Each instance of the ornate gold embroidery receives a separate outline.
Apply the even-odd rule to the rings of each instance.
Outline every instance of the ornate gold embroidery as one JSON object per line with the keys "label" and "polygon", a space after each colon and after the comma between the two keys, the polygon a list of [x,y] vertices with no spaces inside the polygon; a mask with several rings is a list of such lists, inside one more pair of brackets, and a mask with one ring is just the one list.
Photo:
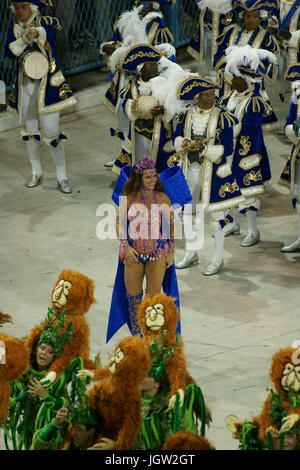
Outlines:
{"label": "ornate gold embroidery", "polygon": [[222,19],[221,23],[224,25],[228,25],[232,22],[233,18],[233,14],[230,12],[225,14],[225,18],[223,19]]}
{"label": "ornate gold embroidery", "polygon": [[72,93],[70,86],[66,83],[64,83],[60,88],[59,95],[62,100],[64,100],[68,98],[68,93]]}
{"label": "ornate gold embroidery", "polygon": [[[179,92],[179,96],[182,96],[190,92],[193,88],[201,86],[205,88],[211,88],[215,85],[212,83],[208,83],[204,81],[196,81],[196,80],[190,85],[183,91]],[[190,80],[189,78],[188,80]],[[183,88],[182,86],[181,88]]]}
{"label": "ornate gold embroidery", "polygon": [[45,49],[46,49],[49,55],[50,72],[53,73],[55,72],[56,68],[56,62],[54,58],[53,57],[52,53],[52,49],[49,43],[46,41],[45,45]]}
{"label": "ornate gold embroidery", "polygon": [[166,130],[166,139],[171,139],[172,135],[172,129],[170,123],[167,123],[167,121],[163,120],[163,123]]}
{"label": "ornate gold embroidery", "polygon": [[286,166],[283,171],[283,174],[286,175],[290,175],[290,172],[289,167]]}
{"label": "ornate gold embroidery", "polygon": [[128,153],[123,150],[120,154],[119,153],[118,159],[121,163],[125,163],[129,165],[131,165],[131,160]]}
{"label": "ornate gold embroidery", "polygon": [[126,60],[122,63],[125,65],[129,63],[134,61],[135,60],[140,57],[141,58],[147,57],[152,58],[156,58],[160,56],[160,54],[156,52],[145,52],[141,51],[131,56]]}
{"label": "ornate gold embroidery", "polygon": [[14,103],[15,105],[16,101],[16,96],[14,91],[11,91],[8,97],[10,102]]}
{"label": "ornate gold embroidery", "polygon": [[242,136],[240,140],[241,146],[242,144],[243,149],[240,149],[239,154],[242,156],[244,156],[248,154],[251,146],[251,142],[249,140],[249,136]]}
{"label": "ornate gold embroidery", "polygon": [[219,196],[223,198],[225,197],[227,192],[232,193],[236,191],[239,191],[239,187],[236,181],[236,180],[231,184],[228,182],[224,184],[221,188],[219,192]]}
{"label": "ornate gold embroidery", "polygon": [[261,180],[262,182],[262,177],[261,170],[258,170],[255,174],[255,171],[251,171],[250,173],[247,173],[243,180],[243,183],[247,186],[249,186],[251,181],[255,181],[256,182]]}

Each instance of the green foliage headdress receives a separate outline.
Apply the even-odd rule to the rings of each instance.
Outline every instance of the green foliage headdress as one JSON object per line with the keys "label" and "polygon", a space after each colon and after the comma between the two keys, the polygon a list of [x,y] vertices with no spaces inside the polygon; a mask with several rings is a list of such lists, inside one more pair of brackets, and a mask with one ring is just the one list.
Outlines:
{"label": "green foliage headdress", "polygon": [[176,335],[176,344],[172,346],[167,347],[163,346],[163,342],[167,331],[163,331],[160,341],[158,337],[155,337],[151,343],[149,348],[149,352],[152,353],[153,351],[157,353],[151,357],[152,361],[152,367],[150,371],[149,375],[153,377],[156,381],[160,382],[164,374],[164,370],[167,359],[174,354],[176,349],[178,345],[178,335]]}
{"label": "green foliage headdress", "polygon": [[70,392],[67,392],[68,398],[68,407],[70,414],[69,414],[72,424],[77,424],[84,425],[97,428],[98,430],[100,427],[100,420],[96,413],[92,411],[89,407],[89,398],[86,392],[86,380],[83,380],[77,377],[75,373],[72,376],[72,381],[71,388]]}
{"label": "green foliage headdress", "polygon": [[48,309],[47,320],[44,324],[44,328],[39,340],[38,345],[45,343],[51,346],[54,350],[56,356],[60,355],[66,345],[71,341],[72,335],[73,323],[71,322],[68,323],[66,331],[63,333],[59,333],[59,329],[65,326],[66,316],[66,310],[63,310],[61,314],[55,312],[53,307]]}

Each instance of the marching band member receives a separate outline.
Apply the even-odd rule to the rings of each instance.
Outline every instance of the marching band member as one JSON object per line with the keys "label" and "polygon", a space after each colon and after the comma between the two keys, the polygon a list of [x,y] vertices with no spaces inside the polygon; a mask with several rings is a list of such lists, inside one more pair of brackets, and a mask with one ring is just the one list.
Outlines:
{"label": "marching band member", "polygon": [[[136,78],[129,81],[122,91],[120,95],[123,102],[123,109],[130,123],[129,132],[125,140],[120,154],[114,163],[113,172],[118,175],[123,166],[132,165],[142,159],[145,154],[150,156],[154,160],[157,171],[160,173],[168,167],[167,163],[170,156],[174,153],[174,149],[172,141],[172,134],[173,130],[170,122],[167,122],[164,115],[164,109],[154,97],[152,80],[159,76],[159,64],[164,57],[161,51],[167,46],[172,56],[174,49],[170,44],[157,46],[157,48],[147,44],[141,44],[129,49],[121,61],[121,66],[123,70],[138,72]],[[140,105],[140,97],[147,97],[145,105]],[[163,64],[168,63],[172,65],[166,58]]]}
{"label": "marching band member", "polygon": [[232,5],[232,0],[217,0],[213,1],[209,0],[201,0],[198,4],[200,11],[199,20],[197,30],[188,47],[187,51],[200,65],[204,58],[207,63],[208,69],[213,69],[213,61],[217,48],[217,39],[223,32],[225,27],[229,26],[236,22],[236,17]]}
{"label": "marching band member", "polygon": [[[299,128],[300,120],[300,110],[299,106],[300,92],[300,63],[297,63],[290,66],[286,73],[286,79],[292,82],[293,89],[294,89],[290,108],[290,112],[286,122],[285,133],[287,137],[293,145],[292,146],[290,156],[281,175],[279,183],[280,184],[289,189],[291,202],[294,209],[298,208],[298,204],[300,200],[300,170],[299,165],[300,159],[299,140],[300,132]],[[281,248],[281,252],[296,252],[300,250],[300,235],[297,240],[290,245],[287,245]]]}
{"label": "marching band member", "polygon": [[[217,71],[221,70],[225,67],[226,61],[226,49],[231,46],[236,46],[241,47],[248,45],[254,48],[264,49],[275,54],[278,59],[280,50],[278,41],[261,25],[264,13],[274,10],[278,4],[277,0],[268,1],[262,0],[237,0],[234,6],[236,14],[242,14],[243,20],[242,27],[238,24],[226,27],[217,41],[218,46],[214,59],[214,65]],[[267,101],[269,106],[269,111],[263,120],[263,130],[268,131],[273,131],[279,127],[277,118],[273,110],[263,82],[261,93],[265,101]],[[225,80],[224,95],[229,91],[229,87]],[[273,80],[277,79],[274,72]]]}
{"label": "marching band member", "polygon": [[[100,53],[105,55],[107,61],[113,75],[111,83],[104,98],[103,102],[112,112],[117,114],[117,129],[111,129],[112,135],[118,137],[123,141],[129,129],[129,122],[123,110],[120,92],[133,76],[118,66],[127,48],[138,44],[145,43],[155,46],[164,43],[174,43],[174,38],[168,28],[166,27],[163,15],[160,11],[160,6],[168,6],[172,5],[172,0],[160,0],[153,2],[138,1],[138,6],[129,11],[123,13],[114,27],[114,32],[110,42],[103,43],[100,49]],[[105,163],[105,167],[113,167],[114,161]]]}
{"label": "marching band member", "polygon": [[[194,104],[186,106],[185,110],[178,116],[174,137],[175,150],[185,153],[186,178],[195,204],[202,203],[205,211],[210,213],[211,223],[213,229],[215,244],[215,251],[212,261],[202,274],[211,275],[218,273],[223,268],[223,249],[226,223],[225,211],[244,202],[244,198],[237,183],[235,176],[232,172],[229,164],[234,148],[233,127],[238,124],[238,119],[216,103],[215,92],[218,87],[216,83],[199,76],[192,76],[181,83],[178,90],[178,96],[181,100],[188,101],[195,100]],[[179,269],[186,268],[198,262],[198,257],[195,246],[197,235],[196,230],[188,240],[186,237],[186,253],[183,260],[175,266]],[[192,204],[185,207],[184,217],[192,217]]]}
{"label": "marching band member", "polygon": [[[14,0],[11,4],[11,9],[16,15],[16,22],[9,27],[5,49],[6,56],[16,61],[17,69],[13,88],[9,96],[8,110],[18,118],[20,124],[23,120],[24,126],[22,133],[23,139],[26,143],[28,153],[32,169],[32,175],[26,185],[29,189],[35,187],[42,183],[43,173],[40,158],[40,145],[41,139],[40,122],[44,131],[43,141],[50,146],[50,151],[56,167],[58,189],[62,192],[67,194],[73,192],[67,177],[64,146],[63,141],[68,138],[61,132],[59,125],[59,112],[75,105],[76,100],[57,63],[54,34],[55,30],[61,29],[59,22],[56,18],[45,16],[40,16],[39,7],[52,6],[51,0],[33,0],[29,2]],[[33,74],[30,70],[30,60],[38,60],[33,65]],[[36,70],[41,73],[36,74]]]}
{"label": "marching band member", "polygon": [[[260,92],[262,77],[272,74],[273,66],[277,60],[275,55],[265,50],[252,48],[248,45],[243,47],[232,46],[226,50],[226,62],[225,73],[233,74],[232,85],[232,91],[221,100],[221,105],[237,117],[241,123],[235,129],[235,151],[230,164],[233,172],[237,176],[237,181],[242,193],[246,197],[246,202],[242,203],[239,208],[240,213],[246,215],[248,224],[248,233],[241,243],[241,246],[246,247],[254,245],[260,240],[260,234],[257,228],[256,215],[260,207],[260,201],[257,196],[265,191],[264,184],[271,179],[271,173],[268,155],[264,141],[262,126],[263,117],[268,109],[268,105],[263,99]],[[230,222],[234,223],[229,215]]]}

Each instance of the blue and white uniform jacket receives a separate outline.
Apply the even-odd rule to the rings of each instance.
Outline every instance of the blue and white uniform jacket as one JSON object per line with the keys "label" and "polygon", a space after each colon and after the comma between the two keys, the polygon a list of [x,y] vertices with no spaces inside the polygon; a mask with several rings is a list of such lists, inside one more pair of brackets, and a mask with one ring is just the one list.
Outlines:
{"label": "blue and white uniform jacket", "polygon": [[[123,166],[136,164],[136,153],[135,138],[136,132],[150,136],[151,148],[149,155],[155,163],[156,169],[159,174],[168,168],[168,161],[170,156],[174,154],[174,148],[172,140],[173,129],[172,122],[167,122],[161,114],[157,116],[152,120],[146,120],[138,119],[132,110],[132,106],[139,97],[146,94],[144,85],[147,85],[140,79],[136,78],[129,81],[127,85],[121,90],[120,96],[123,101],[123,109],[130,122],[129,131],[128,135],[124,142],[121,152],[114,164],[113,172],[118,175]],[[144,89],[140,90],[142,86]]]}
{"label": "blue and white uniform jacket", "polygon": [[271,179],[271,173],[269,160],[263,137],[262,124],[264,114],[268,111],[268,106],[260,94],[258,83],[242,93],[233,91],[222,99],[220,104],[239,119],[239,123],[234,129],[234,143],[235,147],[233,155],[230,159],[230,163],[232,171],[236,178],[243,195],[248,197],[260,194],[264,191],[264,183]]}
{"label": "blue and white uniform jacket", "polygon": [[[158,12],[151,12],[142,20],[137,17],[137,22],[140,22],[140,26],[144,29],[143,35],[148,39],[143,41],[139,40],[135,41],[136,45],[140,42],[146,42],[154,46],[166,43],[172,44],[174,42],[174,38],[170,31],[166,25],[162,14]],[[111,80],[111,84],[105,95],[103,102],[114,114],[117,110],[119,105],[119,95],[126,83],[124,76],[126,73],[117,70],[113,75]],[[120,22],[117,22],[114,27],[114,32],[110,43],[118,43],[122,46],[125,39],[120,31]],[[131,31],[133,38],[135,37],[135,31]],[[131,14],[136,14],[136,10],[134,10]]]}
{"label": "blue and white uniform jacket", "polygon": [[[54,34],[55,30],[61,29],[59,22],[56,18],[45,16],[35,18],[34,23],[39,33],[39,37],[31,43],[35,43],[35,47],[48,59],[49,67],[48,73],[40,80],[40,84],[38,96],[38,114],[45,114],[58,112],[75,105],[77,102],[59,67],[57,60]],[[30,42],[24,37],[28,30],[28,26],[17,23],[9,26],[5,48],[5,53],[8,58],[16,61],[16,73],[13,88],[9,96],[8,110],[21,121],[22,115],[22,86],[24,75],[22,65],[19,60],[24,52],[30,51]]]}
{"label": "blue and white uniform jacket", "polygon": [[[200,202],[204,205],[205,211],[210,212],[219,211],[236,206],[245,201],[238,184],[236,176],[232,173],[228,176],[224,176],[223,169],[225,164],[227,167],[227,159],[232,156],[234,149],[234,128],[239,122],[235,116],[219,105],[215,105],[211,110],[207,126],[206,135],[207,144],[203,153],[202,174],[202,197]],[[174,136],[174,145],[177,152],[181,150],[184,139],[188,139],[193,140],[193,121],[194,117],[197,112],[197,105],[188,105],[185,112],[180,114],[177,119]]]}
{"label": "blue and white uniform jacket", "polygon": [[290,109],[289,115],[287,119],[285,128],[285,132],[287,136],[292,143],[291,153],[282,173],[280,177],[279,184],[289,189],[292,203],[295,208],[298,197],[294,195],[295,184],[295,180],[296,164],[300,165],[299,164],[300,158],[300,150],[299,141],[297,135],[299,123],[294,131],[294,126],[296,122],[300,117],[300,102],[299,98],[298,101],[292,102]]}

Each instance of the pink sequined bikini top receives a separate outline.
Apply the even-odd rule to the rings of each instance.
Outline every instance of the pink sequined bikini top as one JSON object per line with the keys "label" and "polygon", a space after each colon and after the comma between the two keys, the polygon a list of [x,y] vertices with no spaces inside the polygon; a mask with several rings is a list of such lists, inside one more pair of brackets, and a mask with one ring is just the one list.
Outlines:
{"label": "pink sequined bikini top", "polygon": [[161,217],[162,217],[158,201],[154,191],[153,194],[153,202],[150,209],[142,202],[135,204],[134,202],[138,195],[134,197],[128,211],[129,231],[129,236],[133,241],[133,248],[141,255],[145,255],[153,253],[157,246],[157,240],[161,238]]}

